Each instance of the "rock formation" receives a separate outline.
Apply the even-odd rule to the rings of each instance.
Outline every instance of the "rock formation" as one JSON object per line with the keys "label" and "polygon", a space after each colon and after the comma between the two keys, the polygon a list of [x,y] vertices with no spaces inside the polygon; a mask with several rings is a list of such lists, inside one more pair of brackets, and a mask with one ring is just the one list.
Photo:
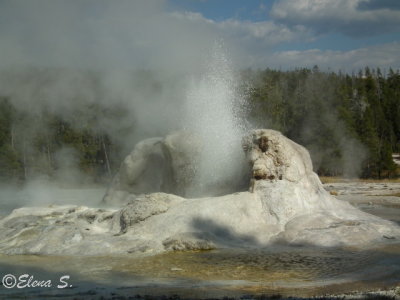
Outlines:
{"label": "rock formation", "polygon": [[[221,247],[269,247],[277,243],[330,247],[337,246],[353,246],[372,247],[382,243],[398,242],[400,238],[400,228],[396,224],[362,212],[345,202],[337,200],[324,190],[318,177],[312,170],[311,159],[306,149],[273,130],[253,130],[243,138],[243,148],[251,170],[248,180],[249,190],[221,196],[187,199],[171,193],[181,194],[191,181],[191,158],[198,148],[192,139],[179,133],[163,139],[159,138],[146,140],[138,144],[122,164],[121,169],[106,197],[108,203],[128,203],[117,209],[99,209],[71,206],[40,208],[20,208],[0,221],[0,252],[12,254],[108,254],[112,253],[151,254],[174,250],[211,249]],[[171,192],[152,192],[157,189]]]}
{"label": "rock formation", "polygon": [[[118,205],[127,204],[138,195],[159,192],[163,192],[184,197],[189,197],[198,196],[199,191],[196,187],[195,177],[199,167],[200,153],[203,147],[200,138],[193,134],[184,131],[173,133],[164,138],[153,138],[147,139],[138,143],[130,154],[125,158],[120,167],[120,169],[103,199],[103,202],[110,205]],[[245,171],[243,176],[237,180],[228,179],[224,182],[220,182],[202,187],[202,196],[206,193],[213,196],[235,192],[239,190],[245,190],[244,185],[248,176]]]}

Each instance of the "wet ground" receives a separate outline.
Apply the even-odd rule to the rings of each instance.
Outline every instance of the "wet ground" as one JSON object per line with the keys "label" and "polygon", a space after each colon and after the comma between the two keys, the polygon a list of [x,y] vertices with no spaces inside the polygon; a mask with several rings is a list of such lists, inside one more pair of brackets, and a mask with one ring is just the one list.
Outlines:
{"label": "wet ground", "polygon": [[394,182],[352,181],[348,180],[348,181],[329,183],[324,184],[325,189],[331,192],[331,194],[341,200],[347,201],[353,205],[367,212],[400,224],[400,181]]}
{"label": "wet ground", "polygon": [[[0,296],[17,298],[26,296],[42,298],[58,295],[64,298],[68,296],[75,298],[85,295],[84,299],[97,299],[102,296],[108,298],[113,294],[122,296],[145,295],[169,295],[178,294],[182,297],[198,298],[225,297],[223,296],[238,297],[248,294],[255,295],[274,295],[310,297],[316,295],[349,292],[355,289],[360,291],[374,288],[396,286],[400,281],[400,245],[393,245],[371,251],[362,251],[355,249],[315,249],[295,247],[277,247],[267,250],[221,250],[197,252],[177,252],[142,258],[133,258],[128,256],[110,257],[76,257],[38,256],[0,256],[0,265],[3,273],[18,276],[25,274],[33,275],[35,280],[52,280],[53,286],[49,288],[12,289],[0,288]],[[59,278],[64,275],[70,275],[68,282],[71,287],[58,290]]]}
{"label": "wet ground", "polygon": [[[400,285],[400,244],[393,240],[393,245],[367,250],[351,248],[309,248],[282,246],[277,246],[262,250],[241,249],[237,250],[225,249],[197,252],[175,252],[148,257],[136,258],[130,256],[96,257],[32,256],[34,255],[12,256],[0,255],[0,277],[10,273],[17,278],[25,273],[32,277],[30,284],[51,281],[51,287],[7,288],[0,285],[0,299],[112,299],[122,299],[139,295],[166,296],[177,295],[183,298],[204,298],[243,297],[243,295],[277,295],[303,297],[319,296],[327,294],[340,294],[345,292],[375,290],[381,288],[392,288]],[[343,182],[339,183],[325,184],[326,189],[344,201],[348,201],[368,212],[396,222],[400,222],[400,183],[378,183]],[[79,197],[90,198],[102,192],[93,189],[79,190]],[[69,275],[68,279],[60,283],[60,277]],[[58,288],[57,285],[62,285],[66,282],[67,288]],[[61,190],[59,199],[65,198]]]}

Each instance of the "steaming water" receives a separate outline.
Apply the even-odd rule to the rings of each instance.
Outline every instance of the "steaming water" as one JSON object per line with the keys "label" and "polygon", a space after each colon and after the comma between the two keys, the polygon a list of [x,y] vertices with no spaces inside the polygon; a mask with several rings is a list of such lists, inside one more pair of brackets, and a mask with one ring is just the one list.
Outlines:
{"label": "steaming water", "polygon": [[92,207],[98,207],[101,200],[106,190],[104,187],[97,186],[73,188],[71,187],[65,187],[46,181],[38,181],[31,181],[23,187],[7,186],[0,187],[0,219],[10,213],[13,209],[25,206],[37,206],[60,205],[82,205]]}
{"label": "steaming water", "polygon": [[193,133],[201,139],[203,145],[200,156],[199,163],[196,167],[195,186],[204,193],[209,185],[226,185],[239,180],[238,175],[241,171],[244,156],[241,149],[241,140],[246,128],[245,121],[241,116],[244,105],[243,97],[237,93],[237,83],[231,65],[220,44],[215,44],[206,67],[206,72],[197,80],[192,80],[187,93],[185,107],[184,128]]}

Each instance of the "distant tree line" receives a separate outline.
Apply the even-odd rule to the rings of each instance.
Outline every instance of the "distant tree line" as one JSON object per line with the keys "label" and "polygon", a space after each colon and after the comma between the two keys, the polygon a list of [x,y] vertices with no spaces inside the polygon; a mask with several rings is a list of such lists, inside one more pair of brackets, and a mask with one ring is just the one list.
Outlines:
{"label": "distant tree line", "polygon": [[390,69],[388,74],[383,75],[380,69],[374,69],[366,68],[356,74],[347,74],[331,72],[321,72],[316,65],[313,69],[300,69],[292,71],[278,71],[269,69],[261,71],[248,70],[243,72],[242,77],[245,86],[250,86],[249,93],[250,104],[249,115],[255,120],[256,126],[277,129],[290,138],[305,146],[310,150],[315,169],[320,175],[335,176],[360,176],[366,178],[378,178],[399,176],[392,158],[392,153],[400,151],[400,74]]}
{"label": "distant tree line", "polygon": [[[2,97],[0,101],[0,179],[5,180],[14,179],[23,180],[42,175],[54,176],[61,169],[76,169],[98,181],[105,177],[111,176],[112,171],[120,164],[119,146],[111,141],[107,133],[91,127],[77,127],[71,122],[64,119],[62,115],[43,112],[34,115],[17,110],[8,98]],[[94,106],[89,108],[92,112],[97,110]],[[69,149],[68,154],[64,149]]]}
{"label": "distant tree line", "polygon": [[[241,72],[241,91],[247,98],[246,118],[257,127],[277,129],[290,138],[307,147],[311,154],[315,169],[320,175],[337,176],[361,176],[367,178],[381,178],[398,176],[398,171],[392,160],[392,153],[400,151],[400,73],[391,70],[385,75],[378,69],[365,69],[356,74],[324,72],[315,67],[311,69],[299,69],[290,71],[264,70],[246,70]],[[106,119],[110,122],[123,122],[126,112],[123,106],[104,107],[100,102],[91,101],[81,106],[66,117],[62,110],[53,110],[47,105],[41,105],[39,110],[30,110],[15,104],[12,95],[3,94],[0,89],[0,180],[26,180],[42,173],[52,178],[57,176],[59,170],[65,168],[65,148],[69,151],[72,167],[96,181],[109,180],[126,154],[124,139],[128,132],[134,130],[133,122],[126,125],[122,131],[118,129],[118,139],[104,126],[99,126],[99,119]],[[158,82],[146,71],[144,80],[153,82],[148,86],[157,86],[161,91],[163,82]],[[97,91],[94,95],[101,95],[104,88],[94,87]],[[35,95],[30,95],[35,102]]]}

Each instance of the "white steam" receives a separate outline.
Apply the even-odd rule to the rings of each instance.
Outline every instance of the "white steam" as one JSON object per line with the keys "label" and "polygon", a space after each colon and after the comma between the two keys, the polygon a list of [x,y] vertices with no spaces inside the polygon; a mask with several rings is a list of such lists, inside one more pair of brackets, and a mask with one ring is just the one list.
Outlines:
{"label": "white steam", "polygon": [[194,183],[197,193],[206,193],[209,186],[220,186],[221,191],[226,190],[228,184],[232,185],[239,180],[242,173],[244,155],[241,149],[241,139],[245,131],[246,126],[242,115],[244,104],[243,99],[238,92],[236,79],[231,65],[224,52],[223,47],[219,44],[215,44],[206,67],[205,73],[197,80],[192,80],[187,92],[185,107],[184,128],[192,132],[202,140],[202,146],[199,163],[196,167],[196,172]]}

